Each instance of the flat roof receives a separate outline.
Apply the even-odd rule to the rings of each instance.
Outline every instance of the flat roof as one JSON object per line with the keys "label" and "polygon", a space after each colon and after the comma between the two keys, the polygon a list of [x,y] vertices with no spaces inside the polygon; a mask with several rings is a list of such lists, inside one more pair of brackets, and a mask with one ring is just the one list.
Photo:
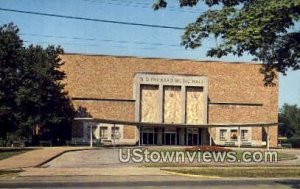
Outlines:
{"label": "flat roof", "polygon": [[177,58],[173,59],[172,58],[154,57],[150,57],[132,56],[114,55],[97,54],[81,53],[77,53],[67,52],[61,55],[67,55],[86,56],[94,56],[103,57],[122,58],[126,58],[143,59],[156,60],[175,61],[187,61],[205,63],[210,63],[208,62],[217,63],[234,64],[238,64],[257,65],[262,65],[262,62],[257,62],[251,61],[247,62],[237,61],[230,61],[212,60],[205,60],[187,59],[182,58],[184,59]]}

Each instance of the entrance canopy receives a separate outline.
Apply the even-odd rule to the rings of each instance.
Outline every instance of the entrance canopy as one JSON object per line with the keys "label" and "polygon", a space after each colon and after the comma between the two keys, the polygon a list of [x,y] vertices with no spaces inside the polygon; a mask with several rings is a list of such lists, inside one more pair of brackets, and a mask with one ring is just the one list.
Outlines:
{"label": "entrance canopy", "polygon": [[188,128],[189,127],[203,128],[218,127],[249,127],[268,126],[272,126],[280,124],[278,122],[274,123],[270,122],[266,122],[248,123],[221,123],[201,124],[192,124],[172,123],[158,123],[138,122],[133,121],[113,120],[107,119],[87,118],[75,118],[75,120],[82,121],[92,122],[101,123],[115,124],[132,125],[142,126],[153,127],[174,127],[172,126]]}

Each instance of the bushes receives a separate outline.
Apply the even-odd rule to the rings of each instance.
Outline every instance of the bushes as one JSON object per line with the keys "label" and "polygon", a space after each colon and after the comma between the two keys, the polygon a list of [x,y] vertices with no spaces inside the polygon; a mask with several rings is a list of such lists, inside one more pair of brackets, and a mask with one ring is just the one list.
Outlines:
{"label": "bushes", "polygon": [[293,137],[288,139],[287,142],[292,144],[292,147],[295,148],[300,148],[300,136],[293,136]]}
{"label": "bushes", "polygon": [[203,145],[201,146],[195,146],[187,148],[185,148],[185,151],[199,151],[214,152],[227,152],[232,151],[231,149],[223,148],[224,147],[212,146]]}

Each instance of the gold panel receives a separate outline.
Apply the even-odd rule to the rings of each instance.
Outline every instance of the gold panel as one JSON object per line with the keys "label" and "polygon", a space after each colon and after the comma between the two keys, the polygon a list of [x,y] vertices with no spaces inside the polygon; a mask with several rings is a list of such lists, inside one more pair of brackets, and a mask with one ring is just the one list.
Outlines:
{"label": "gold panel", "polygon": [[159,103],[159,93],[158,86],[152,85],[141,85],[141,121],[144,122],[152,122],[156,123],[160,121],[159,114],[159,108],[160,110]]}
{"label": "gold panel", "polygon": [[186,90],[186,123],[191,124],[201,124],[205,122],[204,117],[204,101],[203,88],[201,87],[187,87]]}
{"label": "gold panel", "polygon": [[181,87],[175,86],[166,86],[168,87],[164,87],[164,122],[167,123],[182,123],[182,108]]}

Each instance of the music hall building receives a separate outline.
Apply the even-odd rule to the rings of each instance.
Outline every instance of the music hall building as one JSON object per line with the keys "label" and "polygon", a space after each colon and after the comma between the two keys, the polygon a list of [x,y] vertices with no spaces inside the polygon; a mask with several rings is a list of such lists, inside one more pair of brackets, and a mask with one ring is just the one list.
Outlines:
{"label": "music hall building", "polygon": [[263,76],[260,72],[261,65],[252,63],[204,61],[152,58],[125,57],[98,55],[65,54],[60,56],[65,63],[61,68],[66,74],[65,84],[73,103],[76,108],[84,109],[90,118],[84,117],[75,119],[72,129],[72,140],[80,142],[99,141],[108,144],[133,145],[210,145],[233,146],[266,146],[277,147],[278,97],[278,85],[270,87],[263,84]]}

